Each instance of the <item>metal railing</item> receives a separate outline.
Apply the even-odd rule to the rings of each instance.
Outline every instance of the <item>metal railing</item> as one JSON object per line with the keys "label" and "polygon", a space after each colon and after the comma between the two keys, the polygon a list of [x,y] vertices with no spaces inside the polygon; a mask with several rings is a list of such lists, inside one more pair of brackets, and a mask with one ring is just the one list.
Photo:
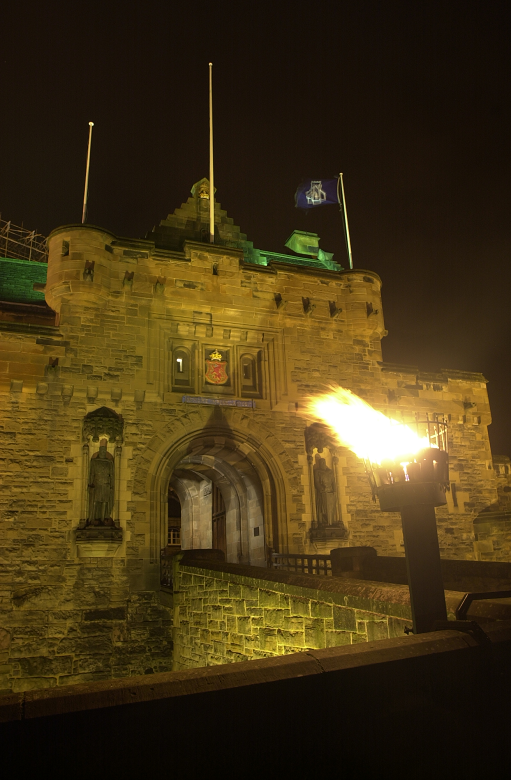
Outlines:
{"label": "metal railing", "polygon": [[314,554],[287,554],[273,553],[269,562],[270,568],[280,569],[292,572],[325,576],[332,576],[331,560],[330,555]]}

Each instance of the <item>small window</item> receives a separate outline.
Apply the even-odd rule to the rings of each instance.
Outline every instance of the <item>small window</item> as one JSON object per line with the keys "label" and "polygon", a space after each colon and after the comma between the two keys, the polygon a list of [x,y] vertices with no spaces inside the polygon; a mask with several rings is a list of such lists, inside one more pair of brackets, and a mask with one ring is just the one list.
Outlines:
{"label": "small window", "polygon": [[189,355],[181,351],[176,354],[175,359],[175,363],[174,367],[176,380],[181,381],[186,381],[188,384],[189,378]]}
{"label": "small window", "polygon": [[251,397],[260,397],[261,388],[260,387],[260,379],[259,356],[254,354],[243,354],[240,360],[240,373],[241,395]]}
{"label": "small window", "polygon": [[243,380],[250,383],[252,382],[253,376],[252,363],[253,363],[252,359],[249,360],[245,359],[242,365]]}
{"label": "small window", "polygon": [[191,356],[188,350],[184,348],[179,348],[174,351],[172,358],[172,384],[175,389],[190,388],[193,383],[192,380],[192,375]]}
{"label": "small window", "polygon": [[241,360],[242,374],[242,385],[244,389],[254,389],[255,369],[255,361],[253,356],[249,355],[244,355]]}

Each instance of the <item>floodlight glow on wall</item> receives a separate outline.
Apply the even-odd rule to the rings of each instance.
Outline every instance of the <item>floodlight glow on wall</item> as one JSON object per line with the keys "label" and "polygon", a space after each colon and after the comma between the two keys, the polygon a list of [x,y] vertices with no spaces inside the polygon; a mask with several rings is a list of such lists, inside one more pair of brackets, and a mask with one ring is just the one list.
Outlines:
{"label": "floodlight glow on wall", "polygon": [[417,420],[411,424],[405,424],[388,418],[348,390],[339,387],[331,392],[310,401],[309,410],[333,429],[340,443],[358,455],[364,462],[374,499],[378,499],[382,512],[401,512],[404,545],[407,564],[414,634],[434,630],[436,621],[446,621],[447,618],[434,507],[445,505],[449,477],[447,443],[447,426],[445,420],[433,419]]}

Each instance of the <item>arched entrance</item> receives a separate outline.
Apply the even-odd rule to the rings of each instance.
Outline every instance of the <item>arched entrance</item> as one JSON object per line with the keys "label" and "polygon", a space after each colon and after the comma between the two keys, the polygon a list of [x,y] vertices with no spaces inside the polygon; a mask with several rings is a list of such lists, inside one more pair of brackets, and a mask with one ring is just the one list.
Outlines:
{"label": "arched entrance", "polygon": [[193,426],[184,426],[166,439],[161,433],[151,446],[153,457],[148,470],[151,530],[151,560],[156,563],[169,537],[169,515],[168,506],[169,488],[177,496],[180,507],[180,540],[182,549],[210,549],[214,546],[224,550],[228,562],[265,566],[270,552],[287,551],[287,510],[289,487],[284,470],[275,452],[281,446],[271,433],[260,426],[261,440],[256,439],[252,431],[243,430],[243,425],[253,427],[251,419],[234,411],[221,414],[200,410],[201,426],[198,414],[194,415]]}
{"label": "arched entrance", "polygon": [[[180,460],[170,476],[169,485],[179,498],[181,506],[181,549],[215,548],[223,550],[227,561],[248,563],[261,566],[265,566],[268,552],[265,528],[265,497],[262,483],[256,469],[246,454],[242,452],[231,442],[224,440],[223,444],[216,443],[213,447],[206,444]],[[271,499],[269,505],[271,521]]]}

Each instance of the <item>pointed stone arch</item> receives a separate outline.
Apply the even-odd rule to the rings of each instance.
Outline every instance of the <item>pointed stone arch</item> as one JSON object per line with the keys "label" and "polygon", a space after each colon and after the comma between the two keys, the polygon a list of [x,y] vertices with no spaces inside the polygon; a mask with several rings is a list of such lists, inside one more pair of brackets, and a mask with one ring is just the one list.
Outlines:
{"label": "pointed stone arch", "polygon": [[[135,484],[138,488],[138,500],[144,503],[149,516],[150,532],[150,559],[153,564],[157,563],[164,538],[166,521],[165,513],[168,488],[174,473],[179,479],[182,496],[190,498],[190,485],[183,475],[186,472],[201,474],[206,478],[218,482],[223,478],[233,486],[233,493],[239,502],[241,550],[238,560],[249,563],[250,559],[248,535],[250,529],[246,509],[253,511],[255,502],[259,500],[266,543],[272,550],[288,551],[288,517],[293,505],[289,479],[297,468],[278,439],[243,410],[210,408],[195,409],[175,420],[150,441],[143,455],[143,463],[135,475]],[[173,486],[177,484],[174,477]]]}

